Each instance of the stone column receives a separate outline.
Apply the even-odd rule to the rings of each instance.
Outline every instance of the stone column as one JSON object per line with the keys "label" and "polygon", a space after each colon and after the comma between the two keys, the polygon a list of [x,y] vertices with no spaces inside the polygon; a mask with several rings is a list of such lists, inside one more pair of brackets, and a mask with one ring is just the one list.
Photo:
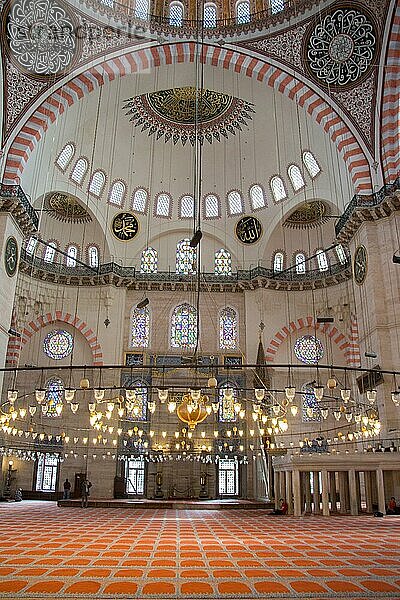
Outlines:
{"label": "stone column", "polygon": [[347,494],[347,472],[340,471],[338,474],[339,482],[339,487],[340,509],[340,513],[345,514],[347,513],[346,492]]}
{"label": "stone column", "polygon": [[314,470],[313,475],[313,493],[314,513],[316,514],[320,514],[321,510],[320,509],[320,499],[319,478],[319,472]]}
{"label": "stone column", "polygon": [[387,512],[386,511],[385,493],[384,484],[384,478],[383,471],[380,467],[376,471],[376,480],[378,500],[378,510],[383,513]]}
{"label": "stone column", "polygon": [[279,492],[278,503],[280,498],[284,499],[285,498],[286,490],[285,477],[286,479],[286,472],[282,471],[281,474],[280,479],[280,483]]}
{"label": "stone column", "polygon": [[310,472],[306,471],[304,474],[305,497],[305,509],[306,513],[311,513],[312,511],[311,486],[310,488]]}
{"label": "stone column", "polygon": [[329,478],[328,471],[324,470],[322,472],[322,512],[324,516],[328,516],[330,515],[329,504]]}
{"label": "stone column", "polygon": [[350,469],[348,473],[349,481],[349,485],[350,507],[350,513],[354,516],[358,515],[358,505],[359,501],[357,492],[356,479],[356,474],[354,469]]}
{"label": "stone column", "polygon": [[280,480],[281,472],[275,470],[274,473],[274,493],[275,509],[279,509],[279,498],[280,484]]}
{"label": "stone column", "polygon": [[336,513],[337,511],[337,505],[336,500],[337,496],[336,485],[336,472],[331,472],[329,473],[330,483],[330,489],[331,507],[331,511]]}
{"label": "stone column", "polygon": [[301,491],[300,478],[300,474],[299,470],[293,470],[292,475],[292,484],[294,503],[294,516],[301,516],[302,513],[301,508]]}
{"label": "stone column", "polygon": [[286,471],[286,491],[285,495],[286,501],[288,505],[288,514],[291,515],[293,514],[293,504],[292,483],[292,472],[290,471]]}
{"label": "stone column", "polygon": [[358,502],[358,514],[362,513],[362,500],[361,489],[360,472],[356,470],[355,474],[356,482],[356,490]]}
{"label": "stone column", "polygon": [[365,488],[366,500],[366,509],[367,513],[372,513],[373,511],[373,507],[372,484],[372,479],[373,473],[370,471],[364,471]]}

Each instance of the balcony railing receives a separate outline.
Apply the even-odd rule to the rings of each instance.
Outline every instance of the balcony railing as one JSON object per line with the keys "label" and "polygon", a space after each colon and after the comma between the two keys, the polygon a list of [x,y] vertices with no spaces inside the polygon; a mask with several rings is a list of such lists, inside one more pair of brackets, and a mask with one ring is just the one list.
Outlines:
{"label": "balcony railing", "polygon": [[[37,214],[21,187],[18,185],[10,185],[0,184],[1,209],[18,213],[17,219],[19,218],[25,221],[30,221],[28,225],[29,232],[37,231],[39,223],[39,219]],[[25,232],[26,227],[21,227]]]}

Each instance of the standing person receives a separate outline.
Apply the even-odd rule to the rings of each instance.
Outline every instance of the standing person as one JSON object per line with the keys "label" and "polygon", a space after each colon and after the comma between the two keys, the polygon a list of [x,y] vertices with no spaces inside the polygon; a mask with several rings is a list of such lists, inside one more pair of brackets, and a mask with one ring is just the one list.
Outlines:
{"label": "standing person", "polygon": [[68,479],[67,477],[63,485],[64,492],[63,493],[63,499],[68,499],[70,498],[71,484]]}
{"label": "standing person", "polygon": [[90,489],[92,486],[91,482],[90,482],[86,477],[82,483],[81,487],[82,503],[81,502],[82,508],[87,508],[88,506],[88,498],[90,494]]}

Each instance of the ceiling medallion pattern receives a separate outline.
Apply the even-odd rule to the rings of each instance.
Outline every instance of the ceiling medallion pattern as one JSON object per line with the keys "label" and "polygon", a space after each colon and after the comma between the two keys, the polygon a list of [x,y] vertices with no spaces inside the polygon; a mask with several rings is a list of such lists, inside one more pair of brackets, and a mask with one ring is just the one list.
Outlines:
{"label": "ceiling medallion pattern", "polygon": [[76,49],[76,42],[75,29],[72,17],[67,12],[63,6],[54,0],[14,0],[7,16],[7,42],[11,58],[15,61],[22,70],[34,75],[44,76],[60,74],[70,67],[73,61]]}
{"label": "ceiling medallion pattern", "polygon": [[284,222],[284,226],[297,229],[304,229],[316,227],[327,221],[329,217],[329,213],[327,205],[320,201],[314,201],[312,202],[306,202],[300,205]]}
{"label": "ceiling medallion pattern", "polygon": [[72,196],[59,192],[55,192],[47,195],[47,211],[50,216],[60,221],[64,222],[87,223],[92,221],[92,218],[85,208]]}
{"label": "ceiling medallion pattern", "polygon": [[172,89],[163,90],[130,98],[124,103],[123,110],[129,109],[127,114],[136,127],[141,127],[142,132],[147,131],[149,136],[155,134],[157,139],[164,138],[165,143],[171,140],[175,145],[180,141],[184,146],[188,141],[193,146],[196,138],[195,128],[197,123],[199,139],[202,144],[206,140],[211,143],[233,135],[250,121],[254,112],[253,104],[229,95],[209,90],[197,90],[193,87],[181,87]]}
{"label": "ceiling medallion pattern", "polygon": [[306,43],[306,63],[313,76],[321,83],[341,87],[353,84],[367,73],[372,65],[376,47],[376,35],[373,23],[367,16],[356,9],[341,8],[327,15],[315,25]]}

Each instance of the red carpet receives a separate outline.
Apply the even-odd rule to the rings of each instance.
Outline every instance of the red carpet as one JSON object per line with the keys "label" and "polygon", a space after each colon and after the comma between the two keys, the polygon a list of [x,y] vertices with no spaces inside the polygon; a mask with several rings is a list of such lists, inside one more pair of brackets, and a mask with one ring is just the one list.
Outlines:
{"label": "red carpet", "polygon": [[131,598],[266,598],[385,598],[400,600],[400,517],[374,518],[370,516],[353,517],[272,517],[259,510],[189,511],[180,510],[100,509],[57,508],[54,503],[26,502],[19,504],[0,504],[1,533],[0,542],[0,598]]}

